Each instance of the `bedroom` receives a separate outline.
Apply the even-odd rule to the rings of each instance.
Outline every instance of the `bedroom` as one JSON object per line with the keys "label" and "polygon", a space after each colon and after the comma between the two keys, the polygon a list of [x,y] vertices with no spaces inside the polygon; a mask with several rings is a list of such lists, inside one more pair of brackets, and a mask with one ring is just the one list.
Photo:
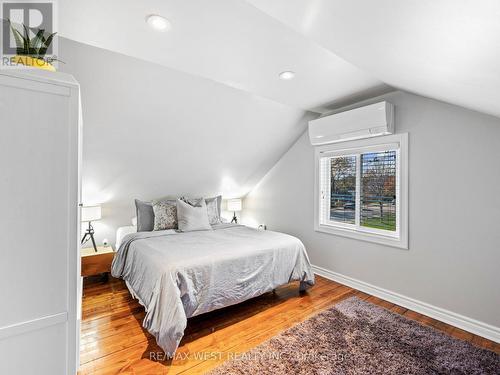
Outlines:
{"label": "bedroom", "polygon": [[[60,1],[2,2],[2,69],[0,73],[0,143],[3,244],[1,254],[0,374],[141,374],[326,373],[487,373],[500,373],[500,235],[496,223],[499,217],[500,151],[500,4],[496,1],[344,1],[224,0],[210,1]],[[39,66],[30,66],[33,54],[18,47],[11,26],[24,36],[23,24],[28,25],[32,40],[40,28],[56,33]]]}

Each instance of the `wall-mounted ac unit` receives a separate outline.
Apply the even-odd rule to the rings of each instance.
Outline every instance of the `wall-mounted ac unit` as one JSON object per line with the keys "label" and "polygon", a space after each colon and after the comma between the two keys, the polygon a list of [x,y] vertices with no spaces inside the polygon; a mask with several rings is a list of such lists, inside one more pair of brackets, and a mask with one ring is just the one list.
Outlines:
{"label": "wall-mounted ac unit", "polygon": [[309,121],[309,136],[312,145],[319,145],[357,139],[367,138],[381,135],[392,134],[394,131],[394,105],[385,101],[323,117],[315,120]]}

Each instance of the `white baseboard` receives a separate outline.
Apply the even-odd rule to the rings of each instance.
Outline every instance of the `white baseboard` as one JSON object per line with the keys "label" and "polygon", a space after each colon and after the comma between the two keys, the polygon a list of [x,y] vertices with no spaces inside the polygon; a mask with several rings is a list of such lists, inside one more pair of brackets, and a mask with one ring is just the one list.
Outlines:
{"label": "white baseboard", "polygon": [[321,276],[356,289],[366,293],[388,301],[456,327],[485,338],[500,343],[500,328],[488,324],[423,302],[405,296],[335,272],[318,266],[313,265],[312,268],[315,273]]}

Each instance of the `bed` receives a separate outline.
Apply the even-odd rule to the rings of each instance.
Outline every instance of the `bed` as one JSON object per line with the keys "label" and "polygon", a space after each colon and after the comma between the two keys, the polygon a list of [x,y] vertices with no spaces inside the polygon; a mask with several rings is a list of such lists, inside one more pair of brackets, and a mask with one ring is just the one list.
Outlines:
{"label": "bed", "polygon": [[292,281],[300,281],[301,291],[314,284],[314,277],[305,248],[300,240],[292,236],[277,232],[256,230],[242,225],[226,224],[215,224],[210,231],[197,231],[182,233],[171,230],[129,233],[123,236],[112,265],[112,276],[124,279],[132,295],[145,307],[146,315],[142,325],[155,337],[158,344],[168,356],[173,356],[183,336],[187,323],[187,318],[239,303],[267,292]]}

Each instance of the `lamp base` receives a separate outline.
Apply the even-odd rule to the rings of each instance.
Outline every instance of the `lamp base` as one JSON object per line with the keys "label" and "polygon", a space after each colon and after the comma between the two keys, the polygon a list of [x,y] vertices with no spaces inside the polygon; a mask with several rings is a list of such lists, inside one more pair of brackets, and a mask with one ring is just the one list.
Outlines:
{"label": "lamp base", "polygon": [[231,223],[233,223],[237,224],[238,222],[235,212],[233,212],[233,217],[231,221]]}
{"label": "lamp base", "polygon": [[81,245],[82,245],[88,241],[89,239],[92,241],[93,247],[96,253],[98,251],[97,248],[94,237],[94,230],[91,224],[91,222],[89,222],[89,226],[86,232],[81,241]]}

